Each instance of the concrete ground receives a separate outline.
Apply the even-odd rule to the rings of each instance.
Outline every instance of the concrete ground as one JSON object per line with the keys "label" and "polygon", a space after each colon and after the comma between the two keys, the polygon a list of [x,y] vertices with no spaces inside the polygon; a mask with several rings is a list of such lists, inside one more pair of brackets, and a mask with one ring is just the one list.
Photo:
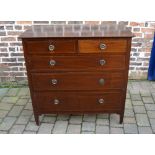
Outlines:
{"label": "concrete ground", "polygon": [[0,88],[0,133],[3,134],[9,133],[10,134],[51,134],[49,133],[56,134],[63,134],[67,133],[76,134],[82,133],[83,134],[118,134],[150,134],[155,133],[155,82],[143,81],[129,81],[128,85],[128,89],[125,109],[125,113],[124,120],[123,124],[119,124],[119,115],[115,114],[107,115],[109,114],[85,115],[45,115],[40,117],[40,122],[41,122],[40,126],[37,126],[34,121],[34,119],[31,102],[29,91],[28,87],[24,88]]}

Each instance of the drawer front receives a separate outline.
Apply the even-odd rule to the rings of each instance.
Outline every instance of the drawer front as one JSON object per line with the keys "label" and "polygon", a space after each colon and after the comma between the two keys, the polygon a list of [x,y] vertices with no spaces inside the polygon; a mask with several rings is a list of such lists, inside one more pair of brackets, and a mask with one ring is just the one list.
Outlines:
{"label": "drawer front", "polygon": [[122,96],[122,92],[108,92],[110,93],[102,92],[92,92],[90,93],[81,93],[78,95],[78,99],[80,106],[80,108],[85,110],[88,111],[100,111],[108,109],[120,109],[121,107]]}
{"label": "drawer front", "polygon": [[37,91],[54,90],[101,90],[114,88],[118,89],[122,89],[124,85],[124,74],[122,73],[114,73],[90,72],[84,73],[86,72],[77,73],[79,72],[73,72],[75,73],[69,72],[71,73],[33,73],[31,74],[32,78],[33,89]]}
{"label": "drawer front", "polygon": [[123,39],[103,39],[99,40],[79,40],[78,42],[79,48],[79,52],[82,53],[94,53],[115,52],[126,52],[127,50],[127,40]]}
{"label": "drawer front", "polygon": [[121,107],[122,92],[98,92],[68,92],[42,92],[44,93],[37,92],[39,93],[35,93],[33,97],[35,102],[41,111],[51,112],[52,111],[56,112],[63,111],[68,111],[72,112],[77,111],[83,112],[88,111],[102,111],[110,109],[120,109]]}
{"label": "drawer front", "polygon": [[121,69],[125,69],[125,56],[123,55],[107,55],[103,56],[52,56],[48,57],[34,56],[30,57],[27,59],[30,66],[30,70],[39,71],[64,71],[85,70],[98,70]]}
{"label": "drawer front", "polygon": [[73,40],[49,40],[43,39],[45,40],[31,40],[25,41],[26,49],[27,47],[27,52],[30,54],[48,54],[52,55],[50,54],[63,53],[75,53],[76,51],[75,44],[77,43]]}
{"label": "drawer front", "polygon": [[33,97],[34,101],[37,105],[39,109],[45,111],[43,110],[50,111],[62,111],[62,110],[66,111],[70,111],[74,109],[77,109],[79,107],[77,99],[75,93],[56,92],[37,92],[39,93],[34,93]]}

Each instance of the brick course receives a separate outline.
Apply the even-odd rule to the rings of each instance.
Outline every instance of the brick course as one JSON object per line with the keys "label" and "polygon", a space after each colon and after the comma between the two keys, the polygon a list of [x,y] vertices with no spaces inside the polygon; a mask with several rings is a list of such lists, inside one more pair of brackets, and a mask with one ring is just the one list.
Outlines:
{"label": "brick course", "polygon": [[[23,80],[27,79],[25,67],[25,63],[23,57],[23,52],[21,40],[17,38],[21,33],[27,29],[32,25],[36,25],[41,24],[41,25],[54,24],[68,24],[68,29],[69,29],[73,28],[69,25],[72,24],[78,25],[74,28],[75,31],[79,30],[79,24],[93,24],[94,26],[91,28],[96,29],[95,25],[108,23],[119,23],[123,22],[133,33],[135,36],[132,41],[132,45],[130,63],[129,78],[132,79],[146,79],[147,77],[147,72],[148,68],[151,49],[152,47],[153,37],[155,29],[155,21],[140,22],[130,21],[75,21],[0,21],[0,73],[1,71],[0,78],[0,82],[13,80],[14,81],[19,80]],[[90,27],[85,25],[84,29],[86,30],[90,29]]]}

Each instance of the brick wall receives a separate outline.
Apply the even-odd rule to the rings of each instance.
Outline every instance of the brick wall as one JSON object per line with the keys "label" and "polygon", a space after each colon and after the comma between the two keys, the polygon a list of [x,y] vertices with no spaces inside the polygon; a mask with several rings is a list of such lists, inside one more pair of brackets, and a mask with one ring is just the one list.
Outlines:
{"label": "brick wall", "polygon": [[[18,36],[31,25],[50,24],[100,24],[104,24],[104,22],[102,21],[48,21],[0,21],[0,82],[7,81],[17,81],[26,80],[27,78],[26,72],[25,69],[25,65],[23,55],[23,51],[22,47],[21,40],[18,39]],[[131,30],[134,34],[135,36],[132,41],[131,57],[130,61],[130,65],[129,78],[132,79],[146,79],[147,77],[147,73],[150,55],[152,45],[154,30],[155,32],[155,21],[140,22],[126,21],[109,21],[112,22],[124,22]]]}

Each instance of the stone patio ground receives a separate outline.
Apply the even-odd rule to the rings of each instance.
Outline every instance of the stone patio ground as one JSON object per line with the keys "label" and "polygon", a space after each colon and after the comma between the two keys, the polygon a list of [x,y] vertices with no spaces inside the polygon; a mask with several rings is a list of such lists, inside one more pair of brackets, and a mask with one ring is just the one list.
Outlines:
{"label": "stone patio ground", "polygon": [[31,102],[29,91],[28,87],[20,88],[0,88],[0,133],[3,134],[51,134],[49,133],[56,134],[80,134],[78,133],[85,134],[145,134],[150,134],[155,133],[155,82],[143,81],[129,81],[128,85],[128,89],[125,109],[125,113],[124,120],[123,124],[119,124],[119,115],[115,114],[107,115],[109,114],[85,115],[54,115],[56,114],[49,115],[45,115],[40,117],[41,124],[38,126],[35,124],[34,119]]}

